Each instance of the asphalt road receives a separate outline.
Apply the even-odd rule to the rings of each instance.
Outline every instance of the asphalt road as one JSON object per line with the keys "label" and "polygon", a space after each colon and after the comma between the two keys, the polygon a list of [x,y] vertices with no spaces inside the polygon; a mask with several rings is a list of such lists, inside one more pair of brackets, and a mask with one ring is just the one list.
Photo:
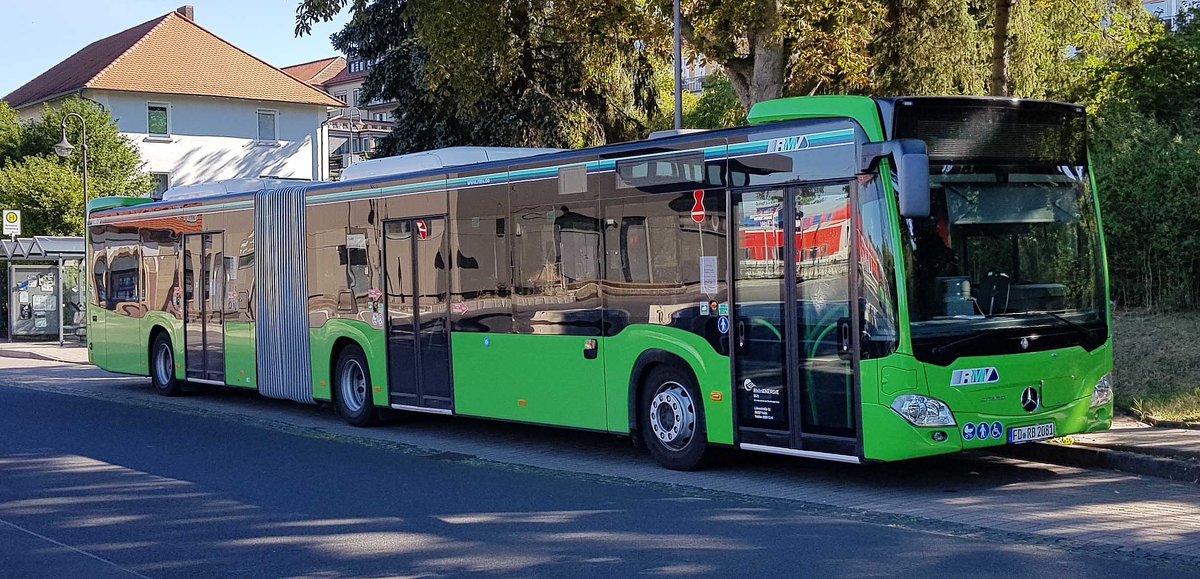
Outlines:
{"label": "asphalt road", "polygon": [[421,454],[340,436],[315,436],[223,417],[0,385],[0,577],[440,576],[476,573],[503,576],[667,576],[968,577],[1181,577],[1180,567],[1158,567],[1076,551],[820,515],[795,502],[514,466],[447,452]]}

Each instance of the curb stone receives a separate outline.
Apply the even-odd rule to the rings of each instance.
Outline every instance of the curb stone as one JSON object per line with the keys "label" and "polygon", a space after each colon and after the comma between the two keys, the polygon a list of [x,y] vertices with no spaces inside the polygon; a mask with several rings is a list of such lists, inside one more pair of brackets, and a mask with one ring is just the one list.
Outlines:
{"label": "curb stone", "polygon": [[1074,467],[1111,469],[1134,474],[1158,477],[1181,482],[1200,484],[1200,462],[1179,459],[1114,449],[1080,445],[1064,445],[1052,443],[1036,443],[1002,449],[998,454]]}
{"label": "curb stone", "polygon": [[46,361],[79,365],[89,365],[86,361],[82,362],[61,358],[40,353],[21,350],[5,349],[0,349],[0,357],[4,357],[42,360]]}
{"label": "curb stone", "polygon": [[1141,416],[1140,420],[1155,427],[1166,428],[1186,429],[1191,430],[1200,430],[1200,422],[1173,421],[1171,420],[1160,420],[1147,416]]}

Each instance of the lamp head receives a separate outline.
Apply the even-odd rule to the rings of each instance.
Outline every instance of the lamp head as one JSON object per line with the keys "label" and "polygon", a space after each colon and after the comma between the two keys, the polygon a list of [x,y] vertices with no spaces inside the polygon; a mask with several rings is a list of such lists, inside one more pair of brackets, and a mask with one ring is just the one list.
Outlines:
{"label": "lamp head", "polygon": [[53,146],[54,151],[59,157],[65,158],[70,156],[75,148],[66,138],[64,135],[61,141]]}

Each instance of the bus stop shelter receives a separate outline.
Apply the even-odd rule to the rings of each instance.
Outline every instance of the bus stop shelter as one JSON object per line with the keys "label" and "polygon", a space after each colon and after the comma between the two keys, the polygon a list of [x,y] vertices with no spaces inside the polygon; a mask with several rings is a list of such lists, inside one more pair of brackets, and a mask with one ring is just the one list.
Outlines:
{"label": "bus stop shelter", "polygon": [[52,339],[55,335],[62,346],[65,334],[81,334],[85,324],[85,314],[81,292],[81,274],[85,249],[83,237],[36,236],[31,238],[0,240],[0,260],[7,262],[7,282],[5,286],[5,323],[8,339]]}

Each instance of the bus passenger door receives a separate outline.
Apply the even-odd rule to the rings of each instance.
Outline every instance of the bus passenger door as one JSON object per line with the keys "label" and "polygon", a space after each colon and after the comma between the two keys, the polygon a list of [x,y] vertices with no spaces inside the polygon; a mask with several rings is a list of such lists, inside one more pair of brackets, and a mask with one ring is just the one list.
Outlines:
{"label": "bus passenger door", "polygon": [[859,454],[857,408],[859,401],[856,372],[858,333],[849,329],[856,326],[857,312],[853,309],[857,250],[850,241],[853,221],[851,197],[855,186],[851,181],[732,192],[733,259],[732,361],[739,441],[744,448],[857,462]]}
{"label": "bus passenger door", "polygon": [[448,413],[453,410],[450,369],[449,328],[449,259],[446,218],[439,216],[385,222],[384,257],[385,286],[388,313],[387,326],[389,395],[392,406],[404,409]]}
{"label": "bus passenger door", "polygon": [[190,234],[184,237],[183,281],[184,291],[184,340],[186,379],[197,382],[224,385],[224,336],[223,319],[225,292],[225,274],[223,244],[223,235],[219,233]]}

